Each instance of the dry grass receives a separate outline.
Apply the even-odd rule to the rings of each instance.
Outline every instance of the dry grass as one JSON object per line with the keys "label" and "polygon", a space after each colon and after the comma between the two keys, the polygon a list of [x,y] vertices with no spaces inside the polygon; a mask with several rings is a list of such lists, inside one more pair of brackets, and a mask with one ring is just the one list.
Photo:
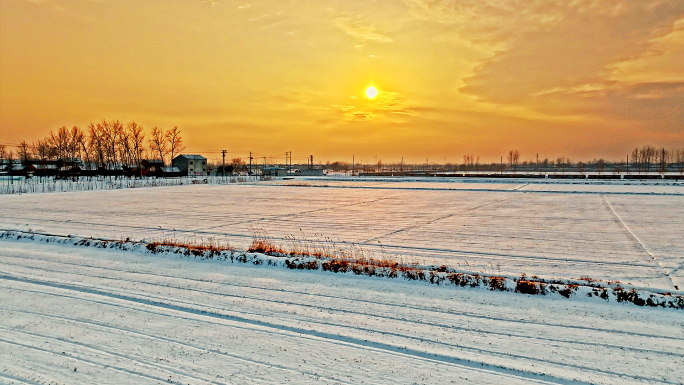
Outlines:
{"label": "dry grass", "polygon": [[206,257],[212,257],[218,255],[226,251],[232,251],[233,249],[226,241],[225,243],[217,242],[213,239],[205,240],[201,240],[198,242],[183,241],[164,239],[165,240],[152,242],[147,244],[146,248],[153,253],[160,251],[160,249],[169,248],[180,249],[184,250],[186,255],[190,255]]}
{"label": "dry grass", "polygon": [[[448,283],[463,287],[485,287],[493,291],[514,291],[521,294],[540,295],[555,293],[567,298],[573,296],[581,287],[588,297],[597,297],[607,301],[612,297],[618,302],[632,303],[638,306],[684,309],[684,296],[671,293],[651,293],[631,288],[625,289],[616,281],[607,281],[606,285],[617,285],[612,287],[599,284],[600,280],[593,279],[586,277],[574,282],[566,280],[546,280],[533,276],[529,278],[524,274],[518,279],[458,271],[444,265],[440,266],[420,267],[416,263],[410,264],[399,263],[389,258],[374,258],[369,253],[354,245],[350,249],[340,251],[335,247],[322,247],[312,242],[296,244],[299,252],[309,250],[310,254],[298,254],[279,247],[271,241],[266,232],[256,231],[252,249],[262,248],[264,255],[252,254],[234,250],[228,243],[221,244],[210,239],[193,242],[173,240],[165,240],[148,243],[132,241],[128,238],[117,240],[63,237],[53,235],[10,231],[0,232],[0,239],[26,239],[35,241],[54,242],[79,246],[132,250],[141,245],[153,253],[172,253],[190,255],[204,259],[215,258],[257,265],[282,266],[282,259],[263,257],[269,254],[275,257],[283,258],[285,267],[290,269],[309,270],[321,270],[339,273],[352,272],[358,275],[374,276],[392,278],[402,277],[409,280],[418,280],[436,284]],[[515,288],[509,288],[515,282]]]}

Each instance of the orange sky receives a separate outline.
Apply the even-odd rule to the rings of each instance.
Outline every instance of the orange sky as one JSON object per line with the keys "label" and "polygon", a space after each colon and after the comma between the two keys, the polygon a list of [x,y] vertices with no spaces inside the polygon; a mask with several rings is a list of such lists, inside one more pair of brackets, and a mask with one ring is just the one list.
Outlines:
{"label": "orange sky", "polygon": [[[179,126],[190,152],[216,152],[225,149],[242,156],[249,151],[283,161],[285,151],[292,151],[296,161],[312,153],[316,161],[382,158],[383,162],[410,161],[462,162],[464,153],[479,154],[484,161],[496,161],[511,148],[521,150],[523,160],[559,156],[620,159],[635,145],[684,147],[684,0],[323,0],[311,1],[289,0],[238,1],[216,0],[1,0],[0,5],[0,144],[37,140],[61,126],[86,125],[103,119],[134,120],[147,128]],[[365,89],[372,84],[380,93],[372,100],[365,97]]]}

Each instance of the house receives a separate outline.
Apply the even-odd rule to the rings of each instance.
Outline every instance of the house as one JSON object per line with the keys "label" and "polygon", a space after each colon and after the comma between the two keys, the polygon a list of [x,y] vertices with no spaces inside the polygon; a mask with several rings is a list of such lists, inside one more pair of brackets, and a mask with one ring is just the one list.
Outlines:
{"label": "house", "polygon": [[191,155],[180,155],[176,157],[172,160],[172,167],[177,167],[183,175],[192,176],[203,176],[207,175],[207,159],[200,155]]}
{"label": "house", "polygon": [[266,176],[282,177],[287,176],[287,170],[288,169],[277,166],[267,166],[263,167],[263,175]]}

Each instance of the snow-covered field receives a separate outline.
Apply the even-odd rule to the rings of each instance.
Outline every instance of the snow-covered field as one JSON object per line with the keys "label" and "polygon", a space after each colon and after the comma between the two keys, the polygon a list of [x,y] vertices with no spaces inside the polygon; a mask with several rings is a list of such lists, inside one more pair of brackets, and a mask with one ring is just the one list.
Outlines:
{"label": "snow-covered field", "polygon": [[408,281],[271,268],[139,253],[49,244],[40,241],[0,241],[0,383],[32,384],[271,383],[448,383],[509,384],[547,383],[580,384],[654,383],[673,384],[684,382],[683,319],[680,311],[588,302],[581,299],[560,300],[477,289],[456,289]]}
{"label": "snow-covered field", "polygon": [[672,291],[684,288],[684,183],[537,183],[532,180],[515,183],[472,183],[462,179],[449,182],[347,181],[285,181],[246,185],[202,185],[46,194],[0,195],[0,229],[29,230],[53,234],[155,240],[163,239],[228,241],[232,246],[244,249],[252,242],[252,228],[261,228],[286,249],[294,242],[314,241],[319,244],[345,248],[353,244],[377,256],[412,263],[445,265],[469,271],[507,275],[535,275],[545,278],[592,278]]}
{"label": "snow-covered field", "polygon": [[[5,238],[0,243],[0,384],[277,383],[591,383],[684,383],[684,317],[681,310],[650,308],[578,297],[564,298],[432,285],[421,282],[237,264],[226,261],[187,259],[174,254],[155,254]],[[591,184],[518,182],[422,181],[297,180],[251,184],[205,185],[0,196],[0,229],[113,239],[223,241],[244,249],[252,242],[252,228],[262,228],[285,247],[292,243],[359,247],[380,257],[424,264],[444,264],[468,271],[559,278],[589,277],[680,293],[684,280],[684,186],[680,183],[597,183]]]}

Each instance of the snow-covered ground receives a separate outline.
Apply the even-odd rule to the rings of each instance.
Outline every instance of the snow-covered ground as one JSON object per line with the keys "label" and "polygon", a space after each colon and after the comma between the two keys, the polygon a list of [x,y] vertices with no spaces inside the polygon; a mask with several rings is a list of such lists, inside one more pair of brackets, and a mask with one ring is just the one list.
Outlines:
{"label": "snow-covered ground", "polygon": [[445,383],[510,384],[548,383],[577,384],[682,383],[684,379],[684,320],[679,310],[644,308],[616,303],[604,304],[576,299],[564,300],[476,289],[457,289],[414,282],[236,264],[225,261],[183,259],[175,255],[162,255],[22,240],[0,240],[0,384],[64,384],[351,383],[441,384]]}
{"label": "snow-covered ground", "polygon": [[182,241],[215,240],[243,249],[251,243],[253,227],[264,229],[274,240],[285,248],[310,244],[339,248],[358,247],[379,257],[426,265],[446,265],[468,271],[507,275],[535,275],[545,278],[591,278],[632,284],[636,286],[675,291],[684,287],[684,185],[680,182],[650,182],[538,183],[533,180],[519,182],[473,183],[464,179],[434,182],[379,179],[367,182],[356,180],[302,180],[244,184],[186,186],[44,194],[0,195],[0,229],[29,230],[53,234],[155,240],[167,238]]}
{"label": "snow-covered ground", "polygon": [[[176,255],[78,246],[12,237],[0,239],[0,384],[305,383],[559,383],[563,384],[684,383],[684,318],[681,310],[642,307],[576,295],[570,298],[432,285],[424,282],[248,265],[227,261],[188,259]],[[305,179],[251,184],[199,185],[39,194],[0,195],[0,229],[114,239],[230,242],[232,246],[244,249],[252,242],[252,228],[263,229],[282,247],[359,248],[378,257],[422,264],[443,264],[466,271],[559,278],[592,277],[681,294],[684,281],[684,192],[679,183],[572,183],[433,181]]]}

